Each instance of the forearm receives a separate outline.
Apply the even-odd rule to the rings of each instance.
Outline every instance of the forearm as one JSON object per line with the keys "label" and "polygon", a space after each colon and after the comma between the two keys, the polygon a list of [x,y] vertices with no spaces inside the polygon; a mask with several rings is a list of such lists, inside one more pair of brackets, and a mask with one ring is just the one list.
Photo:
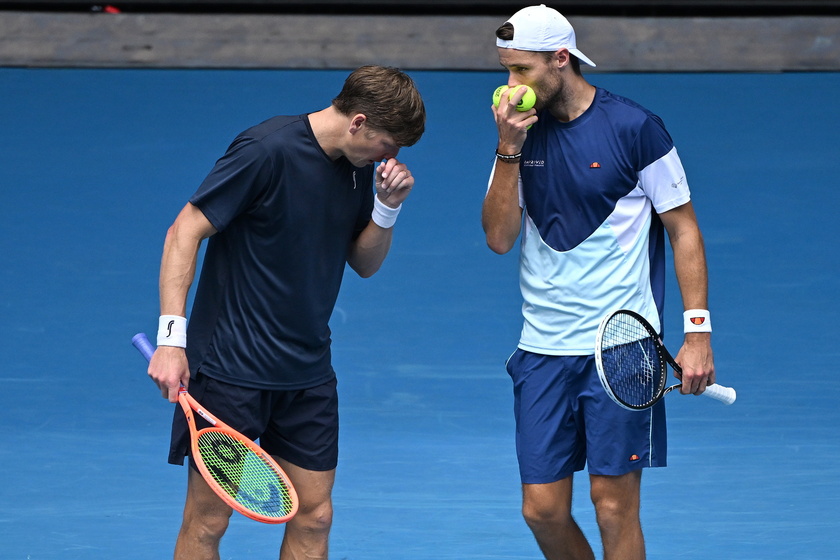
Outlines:
{"label": "forearm", "polygon": [[[162,321],[174,319],[168,316],[186,317],[186,300],[195,270],[195,260],[197,256],[197,249],[193,252],[188,249],[189,245],[181,238],[177,220],[167,233],[161,264],[159,284]],[[172,402],[176,402],[179,385],[189,385],[189,369],[184,349],[186,338],[184,325],[178,328],[182,335],[175,334],[170,331],[166,333],[166,341],[173,344],[166,344],[161,341],[162,332],[158,332],[158,347],[149,364],[148,374],[160,389],[162,396]]]}
{"label": "forearm", "polygon": [[708,309],[708,271],[703,240],[700,231],[697,229],[692,232],[682,233],[671,239],[674,256],[674,267],[683,303],[684,309]]}
{"label": "forearm", "polygon": [[202,241],[217,232],[200,210],[191,204],[187,204],[167,232],[162,255],[159,280],[161,315],[177,315],[185,318],[188,293],[192,284],[197,266],[198,254]]}
{"label": "forearm", "polygon": [[482,226],[484,230],[488,247],[495,252],[501,254],[506,253],[512,249],[520,232],[522,216],[522,210],[519,204],[519,176],[520,160],[514,156],[520,155],[527,136],[527,130],[538,120],[534,109],[524,112],[517,111],[516,106],[524,94],[526,88],[521,88],[510,98],[508,103],[500,103],[492,109],[500,137],[496,149],[497,159],[490,186],[484,200],[482,211]]}
{"label": "forearm", "polygon": [[682,298],[684,309],[708,309],[708,275],[707,264],[703,239],[692,204],[690,202],[659,215],[667,231],[673,252],[675,272]]}
{"label": "forearm", "polygon": [[[194,278],[200,245],[203,240],[213,234],[215,230],[200,210],[188,203],[167,232],[161,262],[159,282],[161,315],[172,315],[186,318],[186,305],[188,293]],[[176,402],[179,385],[189,385],[189,368],[182,344],[168,345],[159,345],[150,362],[148,373],[161,390],[162,396],[172,402]]]}
{"label": "forearm", "polygon": [[364,278],[370,277],[378,271],[385,259],[390,249],[393,237],[393,227],[387,228],[380,227],[372,219],[351,246],[348,257],[348,263],[355,272]]}
{"label": "forearm", "polygon": [[161,315],[176,315],[186,318],[186,305],[188,293],[194,279],[200,241],[197,242],[179,237],[176,226],[172,226],[167,234],[161,261],[159,281],[160,303],[160,309]]}
{"label": "forearm", "polygon": [[482,207],[482,226],[485,233],[488,246],[495,252],[501,254],[506,253],[512,249],[520,232],[521,224],[521,209],[519,205],[518,178],[519,164],[498,163],[494,171],[493,178]]}
{"label": "forearm", "polygon": [[378,272],[390,249],[393,237],[393,228],[403,203],[414,186],[414,178],[406,166],[393,157],[377,165],[375,173],[375,195],[373,212],[367,226],[350,246],[347,261],[353,270],[361,277],[367,278]]}
{"label": "forearm", "polygon": [[[674,266],[685,310],[694,309],[708,310],[708,272],[703,239],[691,206],[687,205],[684,209],[670,216],[663,215],[668,229],[674,256]],[[682,346],[675,359],[682,367],[682,382],[681,393],[700,394],[708,384],[715,383],[715,374],[710,332],[687,332]]]}
{"label": "forearm", "polygon": [[[674,247],[674,266],[682,298],[684,310],[698,309],[703,310],[708,310],[708,274],[703,239],[698,229],[695,234],[678,236],[672,243]],[[684,346],[695,347],[702,357],[698,363],[708,365],[711,361],[711,332],[687,332],[684,336]],[[691,363],[683,358],[686,354],[679,357],[685,362],[687,369]],[[708,370],[710,366],[698,366],[700,371]]]}

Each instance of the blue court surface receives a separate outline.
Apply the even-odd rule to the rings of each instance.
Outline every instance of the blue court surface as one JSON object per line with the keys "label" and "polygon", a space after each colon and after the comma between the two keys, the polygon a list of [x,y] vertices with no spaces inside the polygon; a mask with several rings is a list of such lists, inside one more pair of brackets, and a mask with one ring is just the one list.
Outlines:
{"label": "blue court surface", "polygon": [[[180,519],[187,470],[165,464],[172,406],[160,398],[130,340],[137,331],[155,332],[157,321],[157,270],[166,228],[236,133],[273,115],[323,109],[338,92],[348,71],[258,71],[15,69],[0,69],[0,354],[0,465],[0,558],[26,560],[170,558]],[[840,332],[839,164],[840,74],[817,74],[592,74],[589,80],[651,108],[663,118],[683,158],[708,247],[718,381],[738,388],[738,402],[729,408],[707,398],[669,395],[670,466],[644,474],[643,518],[650,559],[832,559],[840,557],[840,387],[837,382]],[[486,248],[478,217],[496,142],[489,95],[507,76],[501,72],[413,72],[429,109],[427,133],[417,145],[400,153],[418,180],[399,220],[393,250],[381,272],[367,281],[348,274],[332,322],[343,422],[330,557],[339,560],[540,559],[540,554],[519,513],[520,490],[514,453],[511,386],[502,364],[515,346],[521,324],[516,251],[500,257]],[[222,546],[222,559],[275,558],[283,526],[262,525],[236,515]],[[577,476],[576,518],[601,554],[585,476]],[[682,310],[675,281],[670,277],[666,345],[678,346]]]}

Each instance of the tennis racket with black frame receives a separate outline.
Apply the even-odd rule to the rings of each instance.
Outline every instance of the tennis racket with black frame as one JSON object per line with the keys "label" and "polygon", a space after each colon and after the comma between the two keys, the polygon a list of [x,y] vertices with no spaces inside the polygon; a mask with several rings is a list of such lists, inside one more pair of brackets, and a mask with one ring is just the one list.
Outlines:
{"label": "tennis racket with black frame", "polygon": [[[297,494],[289,478],[272,457],[251,440],[205,410],[182,385],[178,395],[178,401],[184,412],[190,432],[192,458],[199,472],[213,491],[232,508],[248,518],[265,523],[279,524],[289,521],[297,512],[299,503]],[[144,333],[139,333],[132,338],[133,344],[149,361],[154,353],[154,347]],[[193,410],[212,425],[200,430],[196,428]]]}
{"label": "tennis racket with black frame", "polygon": [[[629,310],[619,310],[606,315],[601,322],[596,336],[595,355],[597,371],[602,385],[610,398],[620,406],[629,410],[643,410],[651,407],[672,390],[680,388],[681,383],[666,387],[669,364],[680,377],[683,371],[667,350],[655,330],[646,319],[637,313]],[[702,394],[731,405],[736,399],[735,389],[711,383]]]}

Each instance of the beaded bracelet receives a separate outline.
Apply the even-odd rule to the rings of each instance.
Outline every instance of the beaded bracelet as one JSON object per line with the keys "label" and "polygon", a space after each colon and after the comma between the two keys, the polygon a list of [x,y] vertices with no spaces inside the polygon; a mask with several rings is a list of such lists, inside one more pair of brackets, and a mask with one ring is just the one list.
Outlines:
{"label": "beaded bracelet", "polygon": [[497,149],[496,153],[496,157],[501,161],[507,163],[513,163],[518,162],[521,156],[521,152],[512,155],[499,153]]}

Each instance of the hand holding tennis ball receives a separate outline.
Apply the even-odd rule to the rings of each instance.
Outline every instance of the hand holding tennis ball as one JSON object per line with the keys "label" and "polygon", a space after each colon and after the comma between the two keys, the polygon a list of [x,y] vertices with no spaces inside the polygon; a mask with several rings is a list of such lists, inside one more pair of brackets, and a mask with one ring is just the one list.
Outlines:
{"label": "hand holding tennis ball", "polygon": [[536,99],[535,93],[531,87],[522,85],[511,87],[505,85],[497,87],[493,94],[493,102],[496,107],[498,107],[504,94],[507,93],[508,97],[508,100],[518,91],[522,88],[526,88],[526,91],[520,101],[517,105],[516,110],[522,112],[530,110],[535,105]]}

